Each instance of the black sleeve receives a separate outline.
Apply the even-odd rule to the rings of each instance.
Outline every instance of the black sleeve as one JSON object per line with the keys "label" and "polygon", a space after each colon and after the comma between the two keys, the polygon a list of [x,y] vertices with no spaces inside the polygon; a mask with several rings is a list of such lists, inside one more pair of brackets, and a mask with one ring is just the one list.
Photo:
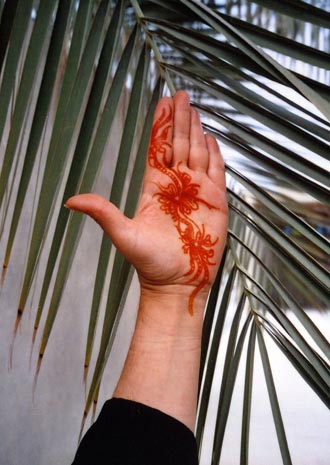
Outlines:
{"label": "black sleeve", "polygon": [[105,403],[97,420],[87,432],[80,444],[72,465],[198,465],[198,460],[196,440],[193,434],[183,423],[160,411],[139,403],[117,398],[113,398]]}

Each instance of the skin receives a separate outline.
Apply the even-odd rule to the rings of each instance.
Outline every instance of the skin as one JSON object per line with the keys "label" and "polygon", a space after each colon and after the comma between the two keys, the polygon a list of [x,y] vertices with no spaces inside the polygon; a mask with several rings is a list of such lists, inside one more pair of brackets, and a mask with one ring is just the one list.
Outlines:
{"label": "skin", "polygon": [[[66,207],[90,215],[109,236],[114,244],[135,267],[139,277],[141,291],[139,307],[135,330],[125,364],[113,396],[137,401],[158,409],[174,417],[193,430],[195,422],[202,324],[206,300],[222,256],[226,238],[228,215],[225,187],[224,165],[217,142],[211,135],[204,135],[198,113],[190,106],[188,93],[179,90],[173,98],[165,97],[160,100],[156,109],[141,198],[134,218],[129,219],[107,200],[95,194],[84,194],[72,197],[66,203]],[[175,177],[183,173],[188,177],[188,185],[196,185],[189,198],[190,204],[195,207],[189,211],[176,213],[186,200],[184,190],[179,191],[179,198],[174,199],[169,186],[176,183]],[[209,238],[207,242],[195,241],[199,230],[199,237]],[[205,257],[205,250],[210,258]]]}
{"label": "skin", "polygon": [[[195,288],[190,294],[188,307],[189,313],[193,316],[193,306],[196,295],[208,284],[210,272],[209,267],[217,263],[210,261],[214,255],[214,246],[219,240],[218,236],[213,240],[205,228],[205,223],[200,224],[192,218],[194,212],[198,211],[201,205],[210,209],[219,209],[216,206],[199,197],[200,185],[192,181],[192,176],[187,172],[187,168],[181,160],[174,166],[169,166],[167,148],[172,149],[173,145],[167,134],[173,127],[173,110],[171,105],[163,106],[161,115],[154,121],[148,155],[148,165],[168,177],[168,184],[156,183],[159,189],[152,197],[157,197],[161,209],[165,214],[170,216],[177,231],[179,239],[183,243],[182,248],[183,253],[189,255],[190,270],[184,275],[187,277],[186,284],[196,283]],[[191,115],[191,125],[199,117],[193,109]]]}

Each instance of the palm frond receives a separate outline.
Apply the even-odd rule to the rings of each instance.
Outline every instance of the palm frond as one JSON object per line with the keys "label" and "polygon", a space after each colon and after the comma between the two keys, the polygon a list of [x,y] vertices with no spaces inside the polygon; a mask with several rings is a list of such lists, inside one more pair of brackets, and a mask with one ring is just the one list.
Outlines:
{"label": "palm frond", "polygon": [[[33,345],[38,339],[37,375],[53,334],[70,273],[75,270],[74,259],[84,224],[83,217],[61,208],[68,196],[93,190],[105,159],[113,166],[105,190],[111,201],[124,209],[126,216],[133,216],[140,191],[153,111],[160,95],[184,88],[191,92],[193,105],[201,112],[204,128],[222,143],[226,165],[230,220],[227,247],[205,312],[196,432],[202,464],[206,448],[212,464],[218,464],[223,451],[236,388],[243,373],[240,438],[236,440],[241,464],[250,464],[255,386],[260,378],[257,359],[259,353],[283,464],[290,464],[292,455],[272,364],[272,346],[276,347],[325,407],[329,407],[330,347],[325,330],[314,322],[309,310],[330,311],[329,148],[330,106],[329,3],[294,0],[218,1],[179,0],[83,1],[66,0],[41,2],[8,0],[0,3],[0,147],[1,255],[3,259],[3,286],[7,286],[6,270],[13,265],[18,242],[25,242],[26,264],[18,302],[14,335],[21,324],[28,302],[35,302]],[[90,411],[95,410],[103,376],[132,281],[133,270],[118,252],[114,253],[109,239],[102,237],[96,269],[91,271],[94,280],[84,362],[84,379],[88,388],[82,427]],[[31,214],[31,234],[21,233],[26,208]],[[210,420],[214,397],[217,408],[214,418]]]}

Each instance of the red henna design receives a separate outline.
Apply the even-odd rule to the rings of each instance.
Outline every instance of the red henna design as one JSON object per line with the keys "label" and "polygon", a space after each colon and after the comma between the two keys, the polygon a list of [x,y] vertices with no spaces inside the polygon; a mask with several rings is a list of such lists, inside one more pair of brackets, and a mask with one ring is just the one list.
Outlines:
{"label": "red henna design", "polygon": [[158,183],[160,193],[155,194],[158,198],[162,210],[164,210],[166,214],[170,214],[174,221],[178,221],[182,216],[186,217],[190,215],[192,211],[198,210],[200,202],[210,209],[214,207],[205,201],[197,197],[200,185],[191,182],[191,176],[187,173],[180,171],[180,162],[177,167],[177,169],[173,168],[169,169],[171,180],[175,176],[176,181],[168,184],[166,187]]}
{"label": "red henna design", "polygon": [[189,299],[189,313],[193,315],[193,305],[194,299],[197,294],[209,281],[209,265],[215,265],[216,263],[209,260],[214,256],[214,250],[212,247],[217,243],[219,239],[218,237],[212,242],[210,234],[205,234],[205,228],[203,223],[201,229],[196,224],[194,229],[191,225],[187,226],[183,233],[180,234],[180,238],[184,245],[182,247],[185,254],[189,254],[190,258],[190,269],[184,276],[191,276],[191,277],[187,284],[189,284],[201,278],[201,282],[196,287]]}
{"label": "red henna design", "polygon": [[[167,141],[168,133],[172,126],[172,117],[173,113],[171,107],[169,107],[169,111],[166,116],[166,110],[164,107],[160,116],[154,123],[152,129],[151,137],[148,154],[148,161],[151,166],[163,171],[164,166],[167,162],[166,157],[166,147],[172,148],[172,144]],[[158,157],[159,154],[162,155],[162,161],[163,165],[159,162]]]}
{"label": "red henna design", "polygon": [[214,250],[210,248],[218,242],[218,238],[212,242],[210,234],[205,234],[205,228],[203,223],[201,229],[197,227],[197,231],[194,231],[193,227],[190,225],[185,228],[184,232],[180,234],[180,238],[184,244],[182,248],[185,254],[190,254],[190,261],[191,269],[185,274],[188,276],[194,273],[195,265],[197,265],[197,271],[192,277],[190,282],[196,280],[200,275],[203,270],[205,274],[208,269],[206,265],[215,265],[215,263],[210,261],[210,258],[214,256]]}
{"label": "red henna design", "polygon": [[172,180],[167,186],[157,183],[160,192],[153,195],[158,197],[161,209],[172,218],[179,234],[179,237],[183,244],[182,248],[184,253],[189,255],[190,259],[190,270],[184,275],[190,277],[186,284],[190,284],[200,280],[189,298],[188,311],[193,316],[193,304],[196,296],[209,281],[209,266],[216,264],[210,260],[214,255],[214,251],[213,247],[217,242],[219,238],[212,241],[210,234],[206,234],[204,224],[200,227],[190,218],[190,214],[194,211],[198,210],[201,203],[210,209],[217,208],[197,196],[201,185],[191,182],[192,179],[190,175],[180,169],[180,163],[174,168],[167,168],[166,149],[172,147],[171,143],[167,140],[169,131],[172,126],[172,107],[168,106],[168,110],[164,107],[161,114],[153,125],[148,155],[148,161],[150,166],[156,168]]}

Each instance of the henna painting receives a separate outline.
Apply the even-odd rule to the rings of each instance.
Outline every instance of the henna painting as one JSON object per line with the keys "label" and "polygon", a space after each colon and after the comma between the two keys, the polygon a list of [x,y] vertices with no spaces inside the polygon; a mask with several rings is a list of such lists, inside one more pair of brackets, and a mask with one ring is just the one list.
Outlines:
{"label": "henna painting", "polygon": [[192,284],[197,281],[200,281],[190,296],[188,308],[191,315],[193,315],[193,304],[195,298],[199,291],[209,282],[209,266],[216,264],[210,260],[214,254],[213,246],[217,243],[219,237],[212,241],[210,234],[206,234],[204,224],[200,226],[190,218],[191,213],[198,210],[201,203],[210,209],[217,208],[197,196],[201,185],[191,182],[191,176],[180,169],[180,161],[176,168],[167,168],[166,149],[171,147],[171,143],[167,141],[168,132],[171,128],[172,124],[172,108],[168,106],[168,110],[164,108],[159,118],[154,122],[151,135],[148,156],[148,161],[150,166],[155,168],[170,178],[169,184],[165,186],[159,183],[157,183],[160,192],[156,193],[160,207],[167,215],[170,215],[179,234],[179,237],[183,244],[182,248],[184,253],[190,256],[190,270],[184,275],[190,278],[186,284]]}

